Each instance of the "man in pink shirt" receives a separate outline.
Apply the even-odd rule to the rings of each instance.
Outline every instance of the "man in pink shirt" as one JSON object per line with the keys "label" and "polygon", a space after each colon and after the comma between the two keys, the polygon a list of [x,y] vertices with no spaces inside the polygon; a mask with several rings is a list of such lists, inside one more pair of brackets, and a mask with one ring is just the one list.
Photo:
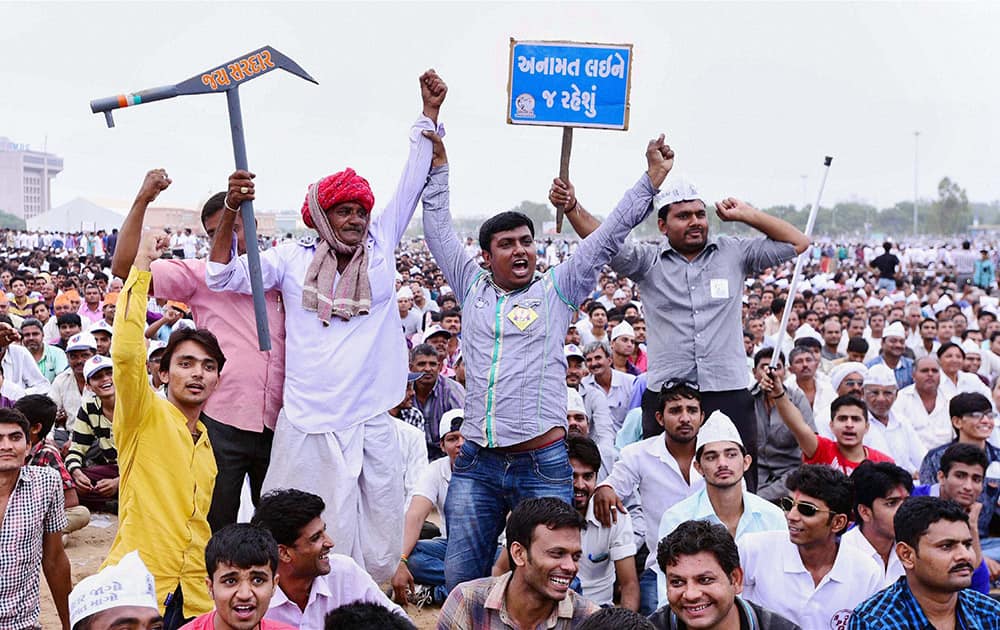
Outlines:
{"label": "man in pink shirt", "polygon": [[[184,302],[188,305],[198,326],[212,331],[218,339],[230,366],[203,411],[213,419],[206,422],[218,469],[208,521],[213,531],[236,521],[243,480],[249,474],[252,498],[256,505],[269,462],[274,429],[282,401],[285,354],[284,316],[280,292],[270,290],[266,295],[267,312],[271,334],[271,352],[258,350],[252,296],[242,294],[213,292],[205,284],[205,261],[196,259],[160,259],[152,264],[151,296]],[[146,208],[172,183],[163,169],[155,169],[148,172],[120,232],[112,263],[112,272],[119,277],[126,276],[138,250]],[[202,224],[209,236],[213,236],[221,218],[225,193],[217,193],[206,202],[201,213]],[[236,221],[235,246],[238,254],[245,253],[246,245],[241,222]]]}

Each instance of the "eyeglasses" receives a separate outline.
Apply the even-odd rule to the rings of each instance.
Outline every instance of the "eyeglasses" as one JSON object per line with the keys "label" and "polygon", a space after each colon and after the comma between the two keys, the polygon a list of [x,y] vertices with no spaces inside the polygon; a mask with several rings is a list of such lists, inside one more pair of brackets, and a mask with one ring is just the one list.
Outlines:
{"label": "eyeglasses", "polygon": [[974,421],[978,421],[984,418],[995,419],[997,415],[994,411],[986,412],[978,411],[980,412],[973,412],[965,413],[962,417],[970,419]]}
{"label": "eyeglasses", "polygon": [[819,512],[828,512],[833,513],[833,511],[828,509],[822,509],[812,503],[797,501],[787,496],[780,499],[779,506],[787,513],[796,507],[801,515],[808,518],[814,516]]}
{"label": "eyeglasses", "polygon": [[842,381],[842,384],[851,387],[859,387],[863,386],[863,380],[850,379]]}
{"label": "eyeglasses", "polygon": [[661,392],[671,390],[683,386],[696,391],[700,391],[698,383],[680,379],[672,379],[665,382],[661,388]]}

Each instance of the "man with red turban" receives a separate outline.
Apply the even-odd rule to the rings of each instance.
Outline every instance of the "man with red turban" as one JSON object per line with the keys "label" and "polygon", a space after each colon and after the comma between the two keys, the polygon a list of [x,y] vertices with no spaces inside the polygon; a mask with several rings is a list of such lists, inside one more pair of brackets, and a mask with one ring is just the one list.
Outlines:
{"label": "man with red turban", "polygon": [[[318,238],[309,237],[262,252],[261,265],[264,289],[280,288],[285,307],[287,361],[284,384],[284,406],[277,420],[271,460],[263,489],[294,488],[320,495],[327,506],[323,517],[340,552],[353,557],[380,583],[391,578],[401,549],[403,489],[399,452],[393,419],[387,412],[403,398],[407,379],[406,345],[396,303],[394,253],[421,196],[431,168],[432,144],[423,132],[439,132],[437,118],[448,88],[432,69],[419,77],[424,112],[410,129],[408,159],[395,194],[381,214],[371,219],[374,196],[367,181],[349,168],[311,184],[302,207],[303,221],[318,232]],[[238,170],[230,176],[226,205],[229,209],[216,232],[207,269],[207,283],[212,290],[251,293],[247,256],[232,257],[232,234],[241,202],[254,198],[253,174]]]}

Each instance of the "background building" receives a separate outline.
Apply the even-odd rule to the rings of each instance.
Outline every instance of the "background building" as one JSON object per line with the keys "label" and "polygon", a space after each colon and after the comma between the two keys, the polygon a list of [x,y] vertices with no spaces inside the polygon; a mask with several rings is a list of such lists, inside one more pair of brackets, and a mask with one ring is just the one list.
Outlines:
{"label": "background building", "polygon": [[33,150],[26,144],[18,144],[5,137],[0,137],[0,210],[24,219],[30,219],[51,209],[50,181],[63,170],[63,159],[53,154]]}

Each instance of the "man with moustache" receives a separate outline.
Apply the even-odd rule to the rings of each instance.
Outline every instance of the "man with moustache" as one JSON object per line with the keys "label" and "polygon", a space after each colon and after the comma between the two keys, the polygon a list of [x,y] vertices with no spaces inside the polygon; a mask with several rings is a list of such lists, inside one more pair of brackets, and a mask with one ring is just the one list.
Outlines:
{"label": "man with moustache", "polygon": [[914,364],[914,384],[899,390],[896,400],[892,407],[892,413],[898,417],[906,419],[918,436],[923,447],[929,450],[950,442],[954,434],[949,413],[949,399],[939,388],[941,375],[940,366],[936,355],[930,354],[917,359]]}
{"label": "man with moustache", "polygon": [[567,362],[566,377],[566,386],[578,392],[583,402],[590,429],[588,436],[595,441],[602,452],[602,456],[614,458],[614,450],[615,433],[611,417],[606,394],[597,384],[585,378],[588,374],[583,350],[577,344],[569,344],[564,347],[564,353]]}

